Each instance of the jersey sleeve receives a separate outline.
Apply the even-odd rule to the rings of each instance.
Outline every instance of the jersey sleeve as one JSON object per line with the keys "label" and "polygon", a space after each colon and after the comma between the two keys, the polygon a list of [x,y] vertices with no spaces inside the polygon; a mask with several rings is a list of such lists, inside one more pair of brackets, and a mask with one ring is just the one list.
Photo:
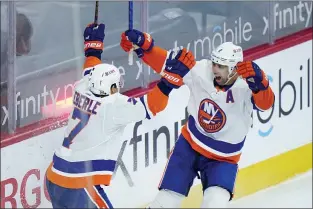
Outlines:
{"label": "jersey sleeve", "polygon": [[274,104],[275,99],[275,95],[272,90],[270,86],[265,90],[260,91],[257,93],[252,93],[252,99],[254,104],[256,108],[262,111],[264,111],[270,109]]}
{"label": "jersey sleeve", "polygon": [[[145,63],[151,67],[155,72],[159,74],[162,73],[165,68],[166,61],[169,56],[170,52],[160,47],[156,46],[154,46],[151,51],[147,52],[144,52],[144,55],[142,59],[144,63]],[[192,70],[189,71],[183,78],[184,84],[187,84],[185,85],[190,86],[192,83]]]}
{"label": "jersey sleeve", "polygon": [[144,56],[142,57],[142,61],[149,66],[157,73],[159,74],[164,70],[166,61],[169,55],[169,52],[166,50],[160,47],[156,46],[154,46],[151,51],[147,52],[144,52]]}
{"label": "jersey sleeve", "polygon": [[274,105],[275,99],[275,95],[272,90],[270,86],[265,90],[257,92],[259,93],[253,93],[251,90],[251,101],[253,105],[253,109],[259,110],[261,111],[265,111],[269,109]]}
{"label": "jersey sleeve", "polygon": [[114,117],[114,122],[117,124],[126,124],[146,119],[150,119],[157,115],[157,114],[165,109],[168,103],[168,95],[166,95],[160,90],[157,84],[150,92],[140,97],[136,98],[129,97],[122,95],[122,100],[121,104],[116,110]]}
{"label": "jersey sleeve", "polygon": [[119,104],[115,106],[115,111],[113,117],[113,122],[116,124],[125,125],[130,123],[139,121],[145,119],[146,115],[145,107],[144,106],[139,100],[139,99],[129,97],[122,95],[120,95],[119,102]]}
{"label": "jersey sleeve", "polygon": [[253,93],[249,88],[247,95],[248,93],[249,102],[252,103],[253,107],[253,109],[261,111],[265,111],[271,108],[274,104],[275,99],[275,95],[272,90],[270,86],[265,90],[260,91],[257,93]]}
{"label": "jersey sleeve", "polygon": [[92,56],[88,56],[90,57],[86,57],[85,60],[83,68],[82,77],[85,78],[88,74],[89,76],[89,74],[95,65],[101,64],[101,60],[99,58]]}

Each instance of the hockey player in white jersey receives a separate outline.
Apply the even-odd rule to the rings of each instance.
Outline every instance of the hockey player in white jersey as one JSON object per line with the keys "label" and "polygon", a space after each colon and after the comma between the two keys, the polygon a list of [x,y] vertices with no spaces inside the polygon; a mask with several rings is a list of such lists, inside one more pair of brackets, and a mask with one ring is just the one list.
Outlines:
{"label": "hockey player in white jersey", "polygon": [[[196,176],[200,177],[203,188],[203,195],[202,208],[210,208],[227,207],[228,202],[232,199],[239,161],[246,137],[252,122],[251,114],[254,109],[263,111],[272,107],[274,103],[274,94],[264,73],[256,63],[249,61],[243,61],[243,53],[242,48],[230,42],[226,42],[217,47],[211,54],[211,60],[205,59],[198,61],[189,73],[183,78],[178,75],[177,79],[182,80],[181,84],[189,86],[190,94],[188,106],[189,117],[187,122],[182,128],[181,133],[171,153],[159,186],[159,192],[153,202],[149,204],[148,208],[177,208],[181,206],[183,198],[187,196]],[[167,51],[155,45],[147,56],[143,50],[137,50],[139,55],[145,63],[151,66],[157,73],[164,74],[162,67],[168,55]],[[130,50],[130,44],[135,44],[142,48],[141,42],[147,37],[151,37],[137,30],[127,30],[122,35],[121,46],[126,51]],[[186,53],[183,51],[178,53]]]}
{"label": "hockey player in white jersey", "polygon": [[[46,182],[47,188],[52,204],[54,208],[113,208],[113,207],[101,186],[108,186],[115,168],[116,162],[122,141],[121,137],[127,124],[145,119],[149,119],[166,108],[168,97],[173,87],[166,84],[166,78],[162,78],[152,90],[147,94],[139,98],[130,98],[119,93],[121,76],[118,69],[114,66],[109,64],[101,63],[101,54],[103,50],[104,28],[104,24],[95,25],[95,24],[88,25],[84,31],[85,49],[85,55],[86,57],[82,79],[75,87],[73,101],[73,110],[70,116],[62,145],[56,151],[53,157],[53,161],[47,170],[46,175]],[[180,67],[172,69],[178,72],[191,69],[196,62],[190,52],[187,57],[181,57],[177,56],[169,61],[173,62],[180,63]],[[145,41],[146,46],[153,47],[153,42]],[[188,67],[184,64],[188,62]]]}

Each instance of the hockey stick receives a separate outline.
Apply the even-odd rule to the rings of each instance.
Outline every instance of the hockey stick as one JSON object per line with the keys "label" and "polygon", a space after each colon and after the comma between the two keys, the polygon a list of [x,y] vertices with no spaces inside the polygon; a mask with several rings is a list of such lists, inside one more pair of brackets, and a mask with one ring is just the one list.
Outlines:
{"label": "hockey stick", "polygon": [[[128,4],[128,29],[131,30],[133,29],[133,1],[129,1]],[[133,49],[131,49],[128,56],[128,63],[129,65],[133,65]]]}
{"label": "hockey stick", "polygon": [[[129,21],[129,25],[128,29],[131,30],[133,29],[133,1],[129,1],[128,7]],[[139,47],[133,44],[133,48],[129,53],[128,61],[129,65],[133,65],[133,50],[139,48]]]}
{"label": "hockey stick", "polygon": [[98,13],[99,1],[96,1],[95,7],[94,20],[94,24],[97,25],[98,23]]}
{"label": "hockey stick", "polygon": [[133,28],[133,1],[129,1],[128,7],[129,21],[129,30],[132,30]]}

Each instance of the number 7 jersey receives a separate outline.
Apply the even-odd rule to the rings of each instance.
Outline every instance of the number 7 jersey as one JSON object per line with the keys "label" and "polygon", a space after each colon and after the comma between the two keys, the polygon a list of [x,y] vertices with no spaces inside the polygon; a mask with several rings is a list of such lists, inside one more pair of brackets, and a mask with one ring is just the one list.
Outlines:
{"label": "number 7 jersey", "polygon": [[83,79],[75,86],[73,100],[73,110],[69,117],[68,124],[65,131],[63,143],[56,151],[53,157],[53,161],[47,171],[47,178],[53,183],[66,188],[78,189],[79,188],[86,188],[91,185],[109,185],[123,140],[122,137],[124,130],[128,124],[142,120],[146,118],[150,119],[165,108],[168,100],[168,96],[163,94],[157,85],[147,94],[138,98],[133,98],[117,93],[102,98],[94,95],[88,88],[88,79],[90,68],[86,67],[83,73]]}

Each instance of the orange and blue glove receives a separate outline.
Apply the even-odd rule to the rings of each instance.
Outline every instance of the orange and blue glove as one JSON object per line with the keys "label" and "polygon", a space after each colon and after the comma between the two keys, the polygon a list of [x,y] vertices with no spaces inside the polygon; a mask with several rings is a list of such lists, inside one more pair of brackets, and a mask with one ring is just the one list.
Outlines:
{"label": "orange and blue glove", "polygon": [[173,59],[173,50],[170,54],[169,57],[166,61],[165,70],[164,68],[163,74],[161,79],[168,87],[177,89],[178,88],[182,85],[183,85],[183,77],[193,68],[196,63],[196,61],[192,52],[188,51],[184,48],[183,49],[179,51],[175,57]]}
{"label": "orange and blue glove", "polygon": [[93,24],[90,24],[85,28],[83,36],[84,36],[84,47],[85,55],[86,57],[90,56],[94,56],[100,59],[101,59],[101,55],[103,51],[103,46],[104,46],[103,42],[105,35],[104,31],[105,29],[105,25],[103,24],[97,24],[91,23]]}
{"label": "orange and blue glove", "polygon": [[133,48],[133,44],[134,45],[138,46],[138,48],[134,50],[138,57],[141,58],[144,54],[144,52],[148,52],[152,49],[154,45],[154,41],[152,37],[148,33],[144,33],[140,31],[134,29],[132,30],[128,30],[122,33],[121,36],[121,40],[120,44],[121,48],[126,52],[128,52]]}
{"label": "orange and blue glove", "polygon": [[244,79],[245,79],[249,87],[253,92],[254,93],[258,93],[259,91],[266,90],[269,86],[269,82],[263,70],[261,70],[259,66],[255,63],[251,61],[244,61],[246,62],[241,62],[236,65],[237,69],[237,73]]}

